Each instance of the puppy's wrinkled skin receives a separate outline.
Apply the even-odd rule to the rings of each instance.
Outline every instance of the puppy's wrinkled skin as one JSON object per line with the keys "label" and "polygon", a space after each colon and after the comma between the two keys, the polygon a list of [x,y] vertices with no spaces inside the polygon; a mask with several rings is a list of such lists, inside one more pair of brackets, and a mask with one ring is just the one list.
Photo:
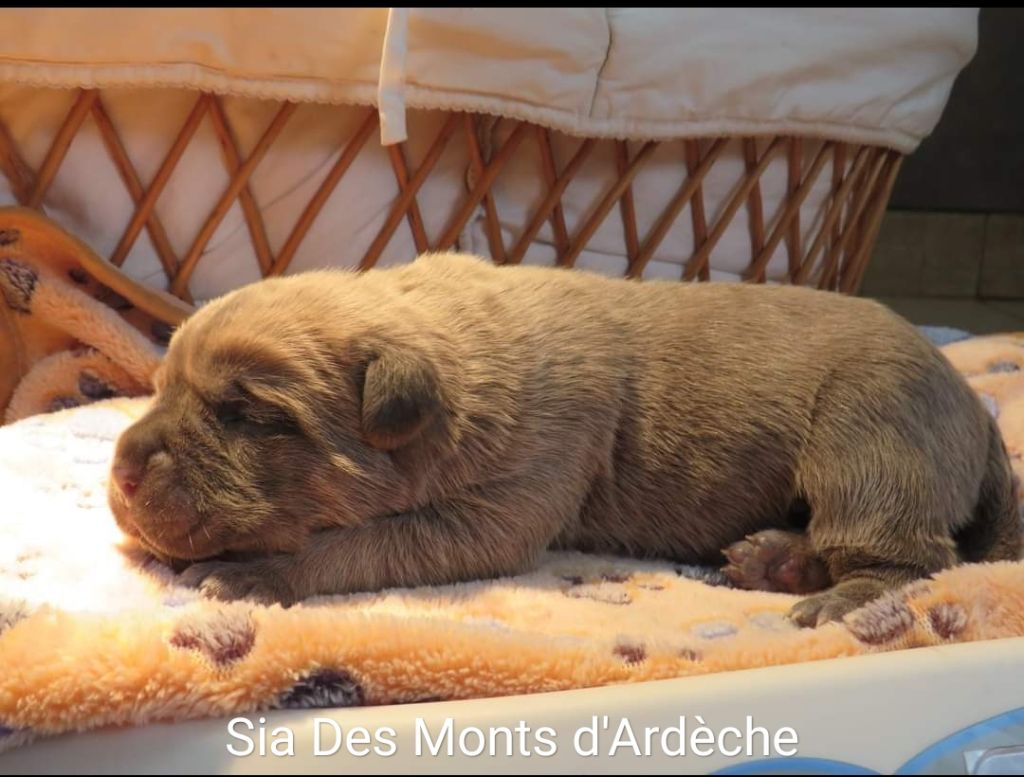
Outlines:
{"label": "puppy's wrinkled skin", "polygon": [[121,528],[164,557],[196,561],[184,578],[216,597],[292,602],[314,595],[458,581],[521,573],[549,546],[704,562],[720,560],[721,550],[763,530],[785,528],[793,504],[810,505],[810,515],[800,563],[777,571],[780,543],[766,540],[730,549],[752,572],[737,581],[803,592],[835,585],[797,605],[793,616],[804,625],[839,618],[890,588],[964,560],[1016,558],[1021,539],[1009,462],[997,429],[982,404],[946,360],[908,324],[873,302],[799,288],[611,280],[584,272],[524,267],[499,268],[465,255],[434,255],[399,268],[357,274],[323,271],[259,282],[203,307],[173,336],[152,409],[120,438],[109,500]]}

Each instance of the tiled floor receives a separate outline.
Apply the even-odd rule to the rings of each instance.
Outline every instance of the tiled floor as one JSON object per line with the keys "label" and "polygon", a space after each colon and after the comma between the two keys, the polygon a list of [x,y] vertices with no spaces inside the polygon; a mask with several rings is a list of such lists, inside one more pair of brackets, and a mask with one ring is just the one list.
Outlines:
{"label": "tiled floor", "polygon": [[1024,215],[978,214],[890,211],[885,216],[861,290],[862,295],[880,300],[914,323],[955,327],[981,334],[1002,331],[1024,331]]}
{"label": "tiled floor", "polygon": [[1024,300],[1024,214],[983,214],[889,211],[885,216],[862,285],[865,294],[871,296],[952,297]]}
{"label": "tiled floor", "polygon": [[996,301],[972,299],[927,297],[874,297],[915,324],[946,326],[981,334],[1010,331],[1024,332],[1024,300],[1014,301]]}

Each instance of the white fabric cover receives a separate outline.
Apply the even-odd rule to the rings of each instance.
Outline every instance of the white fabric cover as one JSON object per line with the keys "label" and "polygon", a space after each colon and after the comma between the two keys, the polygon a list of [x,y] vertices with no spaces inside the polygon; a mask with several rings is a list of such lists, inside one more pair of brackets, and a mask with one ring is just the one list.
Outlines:
{"label": "white fabric cover", "polygon": [[[954,77],[975,51],[977,9],[80,9],[0,9],[0,116],[31,167],[38,170],[75,94],[64,87],[97,87],[144,185],[148,185],[196,98],[196,89],[220,91],[244,158],[277,110],[270,98],[302,102],[250,182],[275,254],[365,113],[381,100],[383,132],[393,140],[408,133],[406,157],[414,170],[439,130],[445,114],[416,108],[458,108],[527,119],[575,134],[667,139],[695,134],[791,133],[884,144],[909,152],[937,122]],[[315,221],[290,269],[355,265],[374,239],[398,190],[386,151],[371,139]],[[90,118],[70,148],[46,199],[48,212],[104,255],[110,255],[135,208]],[[205,121],[156,205],[177,254],[181,258],[228,183],[217,138]],[[241,210],[236,202],[207,246],[190,286],[199,302],[261,277]],[[547,192],[535,143],[527,138],[492,190],[508,247]],[[436,241],[466,190],[469,163],[466,146],[456,137],[417,196],[428,236]],[[637,177],[633,187],[641,240],[686,175],[680,144],[661,146]],[[570,236],[582,224],[616,175],[609,145],[604,143],[565,191],[563,206]],[[576,264],[620,276],[627,264],[621,216],[611,211]],[[688,209],[677,219],[645,271],[645,277],[679,278],[693,249],[693,226]],[[709,262],[712,279],[736,280],[750,259],[749,227],[741,211],[722,236]],[[741,147],[734,141],[702,185],[708,223],[712,225],[744,169]],[[145,231],[124,264],[131,277],[161,287],[167,282]],[[787,161],[779,156],[761,178],[765,223],[770,225],[786,197]],[[379,264],[410,261],[417,251],[407,224],[402,222]],[[478,209],[458,242],[462,250],[488,253],[482,209]],[[547,222],[527,251],[526,262],[551,263],[556,252]],[[828,194],[831,175],[823,174],[802,209],[814,214]],[[568,135],[553,136],[557,165],[564,166],[580,141]],[[768,280],[782,280],[787,266],[783,241],[767,267]],[[512,122],[499,120],[490,127],[492,146],[507,136]],[[15,200],[0,176],[0,204]],[[800,226],[808,236],[818,225],[806,216]],[[803,157],[809,162],[817,148],[812,138]]]}
{"label": "white fabric cover", "polygon": [[8,9],[0,11],[0,81],[61,86],[175,86],[289,100],[373,104],[385,99],[385,142],[403,140],[402,106],[471,110],[530,120],[574,134],[642,139],[722,134],[801,134],[889,146],[911,152],[937,123],[955,77],[975,52],[978,9],[723,8],[397,9],[380,9],[64,9]]}

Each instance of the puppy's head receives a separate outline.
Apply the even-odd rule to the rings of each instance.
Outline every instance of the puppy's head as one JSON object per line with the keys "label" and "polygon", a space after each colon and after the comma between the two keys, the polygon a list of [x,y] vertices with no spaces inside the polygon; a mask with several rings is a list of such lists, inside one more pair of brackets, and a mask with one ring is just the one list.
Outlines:
{"label": "puppy's head", "polygon": [[300,277],[260,282],[207,305],[177,331],[155,380],[156,394],[148,412],[122,434],[117,444],[108,491],[110,506],[121,528],[159,556],[193,561],[227,552],[291,552],[301,547],[310,533],[329,526],[348,526],[407,508],[401,453],[428,448],[444,436],[449,412],[436,365],[414,330],[406,329],[393,309],[359,293],[358,279],[338,274],[313,280]]}

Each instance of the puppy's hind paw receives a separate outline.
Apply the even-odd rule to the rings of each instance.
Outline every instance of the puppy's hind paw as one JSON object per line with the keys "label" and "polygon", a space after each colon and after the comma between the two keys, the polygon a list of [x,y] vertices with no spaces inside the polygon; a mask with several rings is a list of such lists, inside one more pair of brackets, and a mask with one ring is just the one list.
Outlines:
{"label": "puppy's hind paw", "polygon": [[299,600],[281,565],[268,559],[244,562],[233,562],[211,561],[192,564],[178,576],[178,582],[187,587],[195,588],[208,598],[224,601],[247,600],[266,605],[279,604],[287,607]]}
{"label": "puppy's hind paw", "polygon": [[886,585],[877,580],[864,579],[845,581],[827,591],[801,600],[790,610],[788,618],[800,627],[818,627],[834,621],[841,621],[849,614],[881,596],[887,589]]}
{"label": "puppy's hind paw", "polygon": [[792,593],[809,593],[827,588],[831,581],[824,563],[814,552],[806,535],[782,530],[766,530],[750,535],[745,539],[729,546],[723,552],[729,563],[723,568],[723,572],[735,586],[745,589]]}
{"label": "puppy's hind paw", "polygon": [[813,628],[834,621],[840,621],[850,612],[858,608],[858,604],[847,600],[840,596],[836,596],[830,593],[826,593],[804,599],[797,603],[790,611],[788,617],[796,625],[805,628]]}

